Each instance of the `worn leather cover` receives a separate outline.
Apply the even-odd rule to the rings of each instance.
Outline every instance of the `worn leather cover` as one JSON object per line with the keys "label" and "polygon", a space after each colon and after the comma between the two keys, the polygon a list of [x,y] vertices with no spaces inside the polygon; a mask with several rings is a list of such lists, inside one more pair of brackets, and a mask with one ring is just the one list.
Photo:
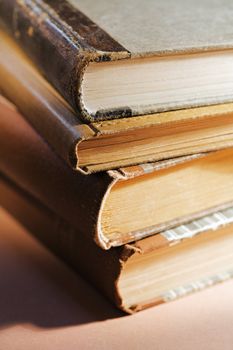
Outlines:
{"label": "worn leather cover", "polygon": [[33,59],[46,77],[70,103],[74,107],[79,110],[84,118],[105,118],[131,116],[133,111],[127,107],[123,107],[118,110],[108,111],[107,115],[88,115],[80,99],[82,78],[86,67],[92,61],[105,61],[159,55],[166,55],[214,50],[228,49],[233,47],[231,18],[233,11],[231,0],[224,0],[219,3],[208,0],[194,2],[181,0],[177,1],[166,0],[161,2],[152,0],[142,2],[138,0],[124,1],[115,1],[55,0],[0,0],[0,19],[2,24],[24,48]]}
{"label": "worn leather cover", "polygon": [[[189,123],[188,130],[197,127],[203,127],[208,129],[215,126],[221,126],[232,124],[233,107],[233,103],[176,111],[166,112],[129,118],[122,118],[109,121],[97,122],[86,124],[81,121],[79,114],[74,112],[65,101],[40,74],[15,43],[6,35],[0,32],[0,92],[16,105],[18,109],[29,122],[38,132],[66,162],[74,168],[88,173],[88,169],[79,167],[79,148],[85,140],[96,140],[96,146],[94,151],[98,152],[98,142],[111,136],[120,137],[125,146],[128,140],[128,149],[131,145],[131,140],[136,134],[138,142],[142,137],[155,138],[163,134],[165,129],[172,127],[173,132],[179,134],[179,130],[183,130],[185,123]],[[232,146],[231,136],[229,132],[229,135],[220,135],[220,143],[211,141],[208,145],[191,148],[189,152],[193,153],[209,151]],[[128,150],[127,157],[124,161],[124,166],[155,160],[157,153],[150,154],[148,160],[145,156],[143,159],[135,152]],[[108,164],[108,169],[113,168],[117,168],[123,164],[119,161]],[[186,154],[180,146],[179,152],[175,156]],[[173,156],[172,151],[169,151],[169,157]],[[173,134],[169,135],[172,139]],[[115,138],[111,142],[115,142]]]}
{"label": "worn leather cover", "polygon": [[35,62],[46,77],[70,103],[84,115],[84,111],[79,98],[83,73],[86,67],[91,60],[100,61],[110,60],[114,58],[123,58],[129,56],[129,53],[119,44],[87,17],[72,6],[69,2],[61,0],[35,1],[1,0],[0,5],[0,20],[2,24],[16,39]]}

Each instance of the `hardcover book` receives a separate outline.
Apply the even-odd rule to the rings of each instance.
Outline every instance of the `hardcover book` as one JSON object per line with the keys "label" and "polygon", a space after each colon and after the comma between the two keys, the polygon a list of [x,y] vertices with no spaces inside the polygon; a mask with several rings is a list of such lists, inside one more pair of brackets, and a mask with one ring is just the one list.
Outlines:
{"label": "hardcover book", "polygon": [[45,204],[37,200],[4,177],[0,175],[0,204],[27,228],[34,235],[50,249],[79,272],[118,306],[127,313],[133,313],[154,305],[168,302],[227,280],[233,277],[233,207],[212,214],[197,220],[134,243],[106,251],[102,250],[89,240],[85,239],[80,232],[47,208]]}
{"label": "hardcover book", "polygon": [[218,210],[226,208],[232,205],[233,197],[233,165],[232,158],[233,148],[207,154],[200,154],[131,167],[127,167],[87,176],[73,170],[61,159],[52,150],[11,104],[4,102],[0,111],[0,170],[13,181],[46,205],[89,239],[93,240],[104,249],[138,240]]}
{"label": "hardcover book", "polygon": [[233,103],[204,107],[145,115],[143,117],[125,118],[109,121],[95,122],[88,124],[83,123],[79,117],[50,85],[41,76],[17,46],[6,35],[0,33],[0,91],[12,101],[39,133],[65,161],[74,168],[88,174],[96,171],[114,169],[135,164],[151,162],[198,153],[216,150],[233,146]]}
{"label": "hardcover book", "polygon": [[160,1],[148,0],[144,2],[137,0],[122,1],[89,0],[0,0],[0,22],[15,38],[36,63],[46,77],[81,115],[84,119],[89,121],[133,116],[197,106],[215,104],[232,101],[233,97],[233,74],[232,70],[233,52],[233,32],[232,25],[233,5],[230,0],[217,1],[207,0],[186,1],[182,0],[173,1],[167,0]]}

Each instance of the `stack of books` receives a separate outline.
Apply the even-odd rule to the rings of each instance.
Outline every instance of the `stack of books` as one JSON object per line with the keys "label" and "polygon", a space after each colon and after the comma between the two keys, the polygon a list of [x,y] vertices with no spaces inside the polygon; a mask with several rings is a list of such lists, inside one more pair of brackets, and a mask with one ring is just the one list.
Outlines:
{"label": "stack of books", "polygon": [[233,8],[230,1],[224,1],[228,7],[205,0],[188,3],[183,0],[173,1],[152,1],[143,2],[66,0],[16,1],[1,0],[0,5],[0,144],[0,204],[5,208],[56,254],[76,269],[125,312],[132,313],[153,305],[169,301],[233,277],[233,37],[231,15]]}

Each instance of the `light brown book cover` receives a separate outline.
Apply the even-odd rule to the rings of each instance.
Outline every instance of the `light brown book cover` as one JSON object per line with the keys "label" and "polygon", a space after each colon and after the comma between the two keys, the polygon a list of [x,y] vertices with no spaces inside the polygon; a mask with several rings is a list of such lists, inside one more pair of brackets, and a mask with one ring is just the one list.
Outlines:
{"label": "light brown book cover", "polygon": [[[120,308],[128,313],[133,313],[155,305],[171,301],[233,278],[233,271],[232,258],[227,260],[226,245],[228,245],[228,256],[230,251],[232,256],[233,207],[212,214],[186,224],[134,243],[128,244],[122,247],[114,248],[108,251],[103,251],[92,242],[83,237],[79,230],[74,228],[66,221],[47,208],[45,204],[37,200],[3,176],[0,176],[0,205],[7,210],[34,235],[53,252],[78,271]],[[152,254],[160,255],[164,250],[171,251],[171,262],[175,269],[174,275],[186,275],[185,281],[180,285],[171,274],[171,283],[165,273],[156,284],[150,287],[152,276],[159,267],[154,260],[155,265],[150,266],[143,284],[139,277],[145,267],[142,261]],[[124,275],[127,268],[131,270],[132,260],[137,258],[141,263],[137,264],[134,274],[129,281],[132,291],[136,295],[127,302],[125,293],[123,293]],[[211,259],[204,258],[203,263],[199,263],[204,245],[206,254],[212,247],[210,242],[214,241],[215,249],[212,254],[218,252],[215,260],[219,259],[219,266],[210,266],[205,274],[201,273],[202,266],[207,265]],[[181,262],[177,265],[177,260],[182,252],[179,248],[184,245],[192,247],[201,238],[198,251],[188,251],[189,257],[188,261],[190,271],[187,275],[187,264]],[[167,280],[166,285],[170,284],[171,288],[162,287],[163,279]],[[151,298],[146,297],[149,289]],[[196,261],[195,258],[198,252],[199,257]],[[145,284],[149,285],[145,290]],[[226,263],[224,261],[226,254]]]}
{"label": "light brown book cover", "polygon": [[232,148],[204,155],[200,154],[152,163],[94,174],[87,176],[73,170],[60,158],[56,154],[36,132],[17,110],[5,103],[5,108],[0,110],[0,170],[38,199],[48,204],[49,208],[71,223],[74,227],[79,228],[81,223],[82,231],[90,240],[94,239],[102,248],[107,249],[113,246],[117,246],[152,235],[158,232],[231,205],[233,196],[232,167]]}

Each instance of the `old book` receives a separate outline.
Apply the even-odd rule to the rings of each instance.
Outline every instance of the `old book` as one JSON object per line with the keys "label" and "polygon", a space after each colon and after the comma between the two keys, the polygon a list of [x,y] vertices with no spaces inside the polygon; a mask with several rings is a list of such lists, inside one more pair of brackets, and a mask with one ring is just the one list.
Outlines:
{"label": "old book", "polygon": [[233,148],[204,155],[200,154],[132,167],[124,168],[86,176],[73,170],[54,153],[47,144],[12,106],[5,102],[5,108],[0,110],[0,170],[16,183],[43,202],[52,210],[91,239],[93,239],[104,249],[134,241],[209,213],[230,206],[233,200],[233,164],[232,160]]}
{"label": "old book", "polygon": [[34,60],[49,81],[54,85],[73,107],[77,109],[85,120],[95,120],[124,117],[210,104],[233,101],[233,79],[232,66],[233,32],[231,20],[233,13],[233,6],[230,0],[218,2],[209,0],[198,0],[194,2],[182,0],[172,1],[168,0],[160,1],[148,0],[144,2],[134,0],[126,1],[58,0],[20,0],[1,0],[0,5],[1,22],[12,34]]}
{"label": "old book", "polygon": [[17,47],[6,35],[0,34],[0,91],[13,102],[28,120],[47,141],[60,156],[74,168],[86,173],[112,169],[142,163],[155,161],[225,148],[233,145],[233,104],[227,104],[154,114],[145,116],[84,124],[78,116],[47,82],[43,79],[21,51]]}
{"label": "old book", "polygon": [[125,312],[132,313],[154,305],[170,301],[224,281],[233,277],[233,207],[227,209],[178,227],[172,230],[163,232],[152,237],[140,241],[107,251],[103,251],[92,242],[88,240],[68,223],[50,210],[43,204],[5,178],[0,175],[0,205],[6,209],[34,235],[55,253],[77,270]]}

